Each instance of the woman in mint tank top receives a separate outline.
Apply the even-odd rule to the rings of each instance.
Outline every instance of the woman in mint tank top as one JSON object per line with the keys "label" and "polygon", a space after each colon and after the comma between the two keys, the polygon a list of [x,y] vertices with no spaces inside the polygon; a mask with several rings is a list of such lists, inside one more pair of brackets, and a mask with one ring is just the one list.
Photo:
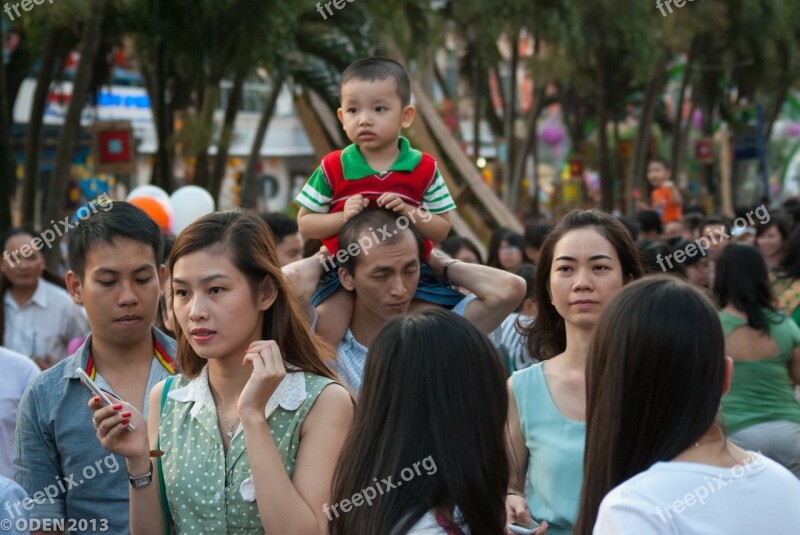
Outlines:
{"label": "woman in mint tank top", "polygon": [[[186,228],[176,240],[168,260],[181,376],[152,390],[149,403],[162,409],[150,411],[148,423],[128,404],[116,405],[133,413],[134,432],[127,431],[119,410],[92,405],[102,446],[125,457],[132,484],[130,491],[131,534],[164,533],[166,529],[185,534],[319,534],[328,527],[323,505],[329,502],[332,476],[353,416],[352,399],[323,361],[330,354],[310,331],[287,287],[269,229],[254,212],[234,211],[207,215]],[[163,450],[158,462],[150,462],[149,450]]]}
{"label": "woman in mint tank top", "polygon": [[506,506],[508,523],[532,519],[549,524],[547,533],[551,535],[571,534],[577,518],[578,504],[583,477],[583,462],[586,426],[585,373],[590,341],[601,313],[608,302],[625,284],[641,276],[642,271],[637,250],[629,233],[621,223],[611,216],[596,210],[575,210],[564,217],[543,243],[536,276],[536,295],[540,296],[538,317],[525,335],[531,356],[542,361],[526,369],[514,373],[509,380],[508,448],[512,465]]}

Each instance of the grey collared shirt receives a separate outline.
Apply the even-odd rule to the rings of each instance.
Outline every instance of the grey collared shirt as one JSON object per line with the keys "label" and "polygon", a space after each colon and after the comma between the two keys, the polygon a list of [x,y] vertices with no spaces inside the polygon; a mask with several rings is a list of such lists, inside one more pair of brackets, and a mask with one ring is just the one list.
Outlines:
{"label": "grey collared shirt", "polygon": [[[86,369],[91,348],[91,335],[76,352],[36,378],[22,397],[18,410],[14,463],[15,479],[35,502],[29,516],[33,519],[50,519],[87,520],[88,533],[129,533],[128,477],[123,457],[115,455],[104,449],[95,435],[91,412],[87,405],[92,394],[80,381],[76,368]],[[147,384],[147,393],[158,383],[171,374],[158,359],[154,357]],[[175,341],[153,328],[155,340],[172,360],[176,351]],[[113,393],[108,383],[97,373],[94,380],[100,388]],[[148,395],[145,395],[144,411],[146,416]]]}
{"label": "grey collared shirt", "polygon": [[[332,367],[337,373],[350,387],[357,395],[360,390],[363,377],[368,348],[356,340],[352,333],[352,331],[348,328],[343,339],[339,344],[337,348],[337,355],[333,363]],[[470,294],[463,299],[453,307],[452,312],[458,315],[463,316],[468,304],[478,297],[474,294]],[[315,327],[316,321],[316,309],[315,311],[315,318],[311,328]]]}

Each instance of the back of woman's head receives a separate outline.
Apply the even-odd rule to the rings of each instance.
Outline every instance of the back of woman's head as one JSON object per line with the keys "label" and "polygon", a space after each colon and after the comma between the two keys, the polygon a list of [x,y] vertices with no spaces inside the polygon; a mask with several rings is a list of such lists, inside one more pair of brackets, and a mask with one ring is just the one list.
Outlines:
{"label": "back of woman's head", "polygon": [[601,499],[614,487],[660,461],[669,461],[696,442],[714,423],[723,390],[725,371],[724,336],[714,305],[699,291],[684,281],[670,276],[658,275],[632,283],[618,293],[603,313],[597,327],[587,365],[587,435],[584,462],[584,479],[579,518],[575,533],[591,534]]}
{"label": "back of woman's head", "polygon": [[774,310],[767,267],[763,257],[755,247],[744,244],[732,244],[725,247],[716,263],[716,267],[714,283],[714,292],[720,306],[724,307],[730,305],[747,315],[749,327],[767,332],[769,328],[769,321],[763,309]]}
{"label": "back of woman's head", "polygon": [[531,356],[539,360],[545,360],[563,352],[566,347],[566,333],[564,321],[552,303],[549,293],[549,279],[554,257],[555,247],[564,235],[571,231],[590,227],[610,243],[616,252],[620,263],[624,284],[641,277],[643,273],[638,251],[627,229],[615,218],[607,213],[592,209],[593,210],[574,210],[563,217],[543,243],[536,274],[535,293],[538,297],[538,314],[537,319],[526,333],[526,343]]}
{"label": "back of woman's head", "polygon": [[[490,341],[464,318],[442,309],[397,318],[388,323],[373,342],[367,357],[358,409],[334,479],[333,501],[348,498],[368,487],[378,487],[378,496],[370,507],[356,508],[333,519],[333,533],[405,533],[426,512],[437,506],[458,506],[472,533],[501,533],[504,526],[504,501],[508,480],[508,464],[503,438],[507,407],[504,373],[497,353]],[[390,492],[378,483],[389,477],[403,485]]]}
{"label": "back of woman's head", "polygon": [[[273,284],[278,296],[269,309],[265,311],[261,336],[263,340],[276,340],[287,362],[305,371],[335,379],[335,375],[322,361],[331,354],[331,349],[313,335],[300,310],[281,270],[271,232],[262,219],[253,211],[234,210],[209,214],[197,220],[180,233],[171,249],[168,264],[170,274],[174,271],[176,262],[183,257],[196,252],[210,249],[218,254],[227,255],[233,265],[247,278],[254,296],[263,283]],[[180,325],[176,321],[175,328],[181,372],[189,377],[195,377],[206,363],[195,352],[182,332]],[[168,299],[173,297],[171,288]]]}

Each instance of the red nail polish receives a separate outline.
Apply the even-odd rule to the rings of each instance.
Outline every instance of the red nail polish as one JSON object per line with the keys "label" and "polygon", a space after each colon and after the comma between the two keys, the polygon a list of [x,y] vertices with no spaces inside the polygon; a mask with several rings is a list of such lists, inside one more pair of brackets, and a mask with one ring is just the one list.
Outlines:
{"label": "red nail polish", "polygon": [[122,409],[122,404],[115,404],[114,406],[113,404],[113,409],[118,411]]}
{"label": "red nail polish", "polygon": [[99,397],[95,396],[93,399],[94,402],[96,403],[100,401]]}
{"label": "red nail polish", "polygon": [[130,419],[125,419],[122,421],[122,425],[128,425],[130,421]]}
{"label": "red nail polish", "polygon": [[122,413],[121,416],[128,419],[131,417],[132,413],[129,411]]}

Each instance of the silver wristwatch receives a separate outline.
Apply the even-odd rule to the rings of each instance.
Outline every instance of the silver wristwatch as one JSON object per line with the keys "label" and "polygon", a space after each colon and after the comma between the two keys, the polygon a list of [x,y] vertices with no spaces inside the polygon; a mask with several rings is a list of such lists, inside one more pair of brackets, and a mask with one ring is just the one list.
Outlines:
{"label": "silver wristwatch", "polygon": [[152,483],[152,469],[153,471],[152,461],[150,461],[150,469],[148,473],[144,475],[140,476],[134,477],[129,474],[129,479],[131,487],[135,489],[142,488],[148,486]]}

